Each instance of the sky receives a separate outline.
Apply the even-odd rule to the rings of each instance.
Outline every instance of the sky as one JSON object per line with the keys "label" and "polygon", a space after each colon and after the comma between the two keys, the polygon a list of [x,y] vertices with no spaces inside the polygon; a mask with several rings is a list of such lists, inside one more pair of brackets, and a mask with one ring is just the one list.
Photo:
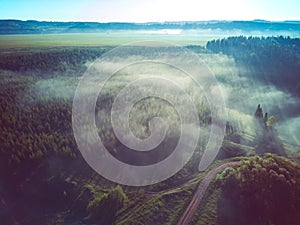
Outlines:
{"label": "sky", "polygon": [[199,0],[126,0],[0,0],[0,19],[40,20],[41,21],[84,21],[107,22],[152,22],[175,21],[231,20],[246,20],[261,19],[273,21],[294,20],[300,20],[300,0],[205,0],[207,1]]}

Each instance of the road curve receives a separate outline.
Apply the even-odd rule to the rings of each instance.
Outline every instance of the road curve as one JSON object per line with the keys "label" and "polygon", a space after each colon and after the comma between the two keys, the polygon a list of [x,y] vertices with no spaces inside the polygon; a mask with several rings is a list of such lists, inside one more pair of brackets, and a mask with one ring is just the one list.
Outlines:
{"label": "road curve", "polygon": [[178,225],[187,225],[190,221],[195,212],[203,197],[209,185],[216,175],[226,168],[226,167],[230,167],[235,166],[241,164],[241,162],[230,162],[222,165],[210,171],[199,184],[197,189],[191,201],[182,216],[177,224]]}

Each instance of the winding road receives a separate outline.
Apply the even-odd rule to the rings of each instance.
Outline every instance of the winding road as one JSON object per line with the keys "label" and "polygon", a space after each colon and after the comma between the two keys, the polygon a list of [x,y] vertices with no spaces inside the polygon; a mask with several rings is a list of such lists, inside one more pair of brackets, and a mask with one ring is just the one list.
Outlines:
{"label": "winding road", "polygon": [[203,197],[209,185],[216,175],[217,174],[225,169],[225,168],[230,167],[236,166],[241,164],[241,162],[231,162],[224,164],[210,171],[204,178],[198,186],[198,187],[191,201],[182,216],[177,224],[178,225],[185,225],[189,224],[190,221],[195,212]]}

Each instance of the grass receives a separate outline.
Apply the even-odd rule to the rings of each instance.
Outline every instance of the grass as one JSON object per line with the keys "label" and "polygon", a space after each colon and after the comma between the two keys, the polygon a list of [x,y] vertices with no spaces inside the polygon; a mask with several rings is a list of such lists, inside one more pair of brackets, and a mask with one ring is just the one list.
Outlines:
{"label": "grass", "polygon": [[172,42],[181,45],[206,45],[207,41],[218,38],[220,38],[220,36],[205,34],[198,35],[193,33],[181,34],[177,35],[163,34],[159,34],[143,33],[135,31],[118,31],[114,32],[85,33],[59,34],[39,34],[17,35],[0,35],[0,49],[4,50],[22,48],[49,47],[77,46],[116,46],[132,42],[149,40],[154,41],[161,41]]}
{"label": "grass", "polygon": [[[177,223],[190,201],[199,183],[211,169],[213,169],[227,162],[244,159],[244,157],[238,157],[236,158],[214,162],[207,171],[191,175],[185,175],[189,178],[185,182],[177,186],[163,190],[154,192],[151,190],[151,186],[141,189],[145,192],[139,193],[127,192],[129,202],[119,213],[116,224],[121,225],[134,224],[132,225],[162,224],[171,225]],[[217,202],[221,194],[220,189],[216,190],[211,186],[202,203],[201,203],[197,212],[193,218],[193,222],[200,224],[211,224],[217,220]]]}
{"label": "grass", "polygon": [[220,188],[215,190],[207,197],[206,203],[205,201],[203,205],[200,205],[193,218],[192,221],[193,224],[199,225],[218,224],[217,211],[217,207],[218,199],[220,198],[221,194],[221,190]]}
{"label": "grass", "polygon": [[184,209],[185,205],[188,204],[189,200],[192,195],[193,189],[195,189],[195,183],[191,184],[185,185],[180,188],[176,188],[172,191],[168,190],[152,194],[143,194],[143,197],[136,201],[132,201],[120,214],[118,219],[117,224],[169,224],[175,224],[181,214],[182,209]]}

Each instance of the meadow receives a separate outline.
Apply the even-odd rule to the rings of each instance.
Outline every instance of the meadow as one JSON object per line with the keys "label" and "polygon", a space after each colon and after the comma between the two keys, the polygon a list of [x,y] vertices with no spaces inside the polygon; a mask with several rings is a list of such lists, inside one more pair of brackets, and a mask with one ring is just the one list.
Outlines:
{"label": "meadow", "polygon": [[193,32],[189,33],[175,34],[169,34],[162,32],[158,33],[131,31],[106,31],[108,32],[88,33],[57,34],[48,34],[4,35],[0,35],[0,47],[1,51],[6,51],[11,48],[15,49],[22,48],[55,47],[78,46],[116,46],[133,42],[150,40],[153,41],[165,41],[174,43],[180,45],[198,45],[205,46],[208,41],[225,36],[223,35],[198,34]]}

